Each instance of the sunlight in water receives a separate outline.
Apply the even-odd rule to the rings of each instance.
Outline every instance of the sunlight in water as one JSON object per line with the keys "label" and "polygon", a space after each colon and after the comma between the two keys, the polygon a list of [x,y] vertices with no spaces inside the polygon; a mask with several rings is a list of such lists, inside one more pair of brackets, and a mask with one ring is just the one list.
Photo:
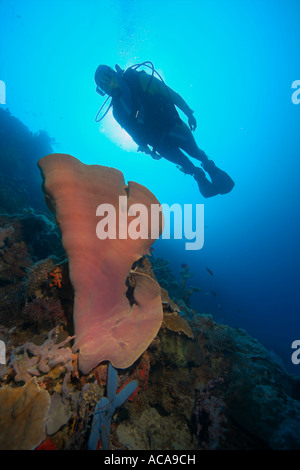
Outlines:
{"label": "sunlight in water", "polygon": [[126,151],[133,152],[137,150],[137,145],[132,139],[126,131],[118,124],[116,122],[113,117],[110,111],[105,117],[103,121],[99,125],[99,132],[102,133],[112,141],[116,146],[121,148]]}

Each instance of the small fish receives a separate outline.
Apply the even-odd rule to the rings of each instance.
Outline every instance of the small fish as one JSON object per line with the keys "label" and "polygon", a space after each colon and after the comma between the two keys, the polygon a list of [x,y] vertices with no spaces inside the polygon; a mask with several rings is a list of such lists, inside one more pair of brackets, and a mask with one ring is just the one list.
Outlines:
{"label": "small fish", "polygon": [[150,247],[149,250],[149,252],[153,253],[154,252],[154,248],[152,247]]}
{"label": "small fish", "polygon": [[206,269],[208,273],[212,276],[214,276],[213,272],[207,267]]}
{"label": "small fish", "polygon": [[204,295],[207,296],[211,296],[216,297],[216,293],[213,291],[207,291],[209,292],[205,292]]}
{"label": "small fish", "polygon": [[183,269],[188,269],[188,265],[184,263],[182,263],[181,266]]}

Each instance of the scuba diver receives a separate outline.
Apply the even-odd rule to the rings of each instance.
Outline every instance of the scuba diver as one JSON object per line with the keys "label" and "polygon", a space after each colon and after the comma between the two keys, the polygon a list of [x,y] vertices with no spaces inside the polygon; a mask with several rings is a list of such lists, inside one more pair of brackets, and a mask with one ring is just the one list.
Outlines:
{"label": "scuba diver", "polygon": [[[101,107],[95,119],[97,123],[102,120],[112,105],[114,118],[126,131],[132,138],[138,146],[138,150],[150,155],[155,159],[164,158],[180,166],[181,171],[194,177],[203,196],[207,198],[220,194],[226,194],[233,189],[234,183],[228,174],[217,167],[197,145],[192,133],[197,126],[193,111],[179,94],[166,85],[159,73],[155,69],[151,62],[147,61],[130,67],[124,72],[117,64],[114,70],[106,65],[99,65],[95,73],[96,91],[102,96],[109,95]],[[197,167],[192,163],[184,152],[201,162],[202,168]],[[187,117],[189,126],[181,119],[176,107],[180,109]],[[102,110],[110,97],[111,101],[105,112],[101,115]],[[146,67],[151,69],[151,75],[143,70],[139,71],[139,67]]]}

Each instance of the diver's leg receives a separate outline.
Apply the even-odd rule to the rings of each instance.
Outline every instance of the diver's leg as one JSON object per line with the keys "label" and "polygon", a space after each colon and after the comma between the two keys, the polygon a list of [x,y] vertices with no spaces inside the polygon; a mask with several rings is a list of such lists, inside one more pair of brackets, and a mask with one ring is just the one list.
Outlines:
{"label": "diver's leg", "polygon": [[218,189],[217,194],[224,194],[230,192],[234,186],[234,182],[227,173],[217,167],[213,161],[209,159],[203,150],[198,147],[192,133],[186,124],[182,120],[181,123],[177,123],[168,134],[168,138],[174,145],[179,147],[193,157],[201,162],[204,169],[209,175],[213,183]]}
{"label": "diver's leg", "polygon": [[203,170],[194,166],[194,165],[188,158],[180,149],[173,146],[167,145],[158,145],[155,150],[163,157],[169,161],[176,164],[181,166],[184,173],[192,175],[195,179],[198,185],[200,191],[202,195],[206,198],[214,196],[219,193],[211,182],[207,179]]}
{"label": "diver's leg", "polygon": [[172,145],[159,145],[154,148],[160,155],[169,161],[176,164],[181,166],[184,173],[188,174],[193,175],[196,168],[195,166],[183,152],[179,148]]}
{"label": "diver's leg", "polygon": [[210,161],[207,156],[205,152],[198,147],[193,135],[191,131],[187,125],[182,121],[180,123],[176,123],[170,131],[169,130],[168,136],[171,142],[176,146],[177,146],[186,152],[192,157],[200,161],[205,164],[206,162]]}

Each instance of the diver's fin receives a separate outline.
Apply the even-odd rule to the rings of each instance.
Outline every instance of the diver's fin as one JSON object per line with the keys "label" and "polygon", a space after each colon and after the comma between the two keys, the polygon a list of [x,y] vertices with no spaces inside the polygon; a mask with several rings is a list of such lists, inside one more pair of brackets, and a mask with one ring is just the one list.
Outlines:
{"label": "diver's fin", "polygon": [[219,194],[219,190],[214,186],[212,182],[211,182],[206,178],[205,173],[202,169],[198,168],[195,168],[193,175],[198,185],[200,193],[206,198],[208,198],[216,195]]}
{"label": "diver's fin", "polygon": [[231,177],[224,171],[219,169],[218,168],[218,172],[213,176],[211,176],[213,184],[218,187],[219,194],[226,194],[230,192],[234,188],[235,184]]}
{"label": "diver's fin", "polygon": [[209,175],[212,181],[212,183],[216,190],[216,194],[225,194],[230,192],[233,188],[235,184],[229,175],[224,171],[218,168],[212,160],[208,160],[208,161],[202,164],[204,169]]}

